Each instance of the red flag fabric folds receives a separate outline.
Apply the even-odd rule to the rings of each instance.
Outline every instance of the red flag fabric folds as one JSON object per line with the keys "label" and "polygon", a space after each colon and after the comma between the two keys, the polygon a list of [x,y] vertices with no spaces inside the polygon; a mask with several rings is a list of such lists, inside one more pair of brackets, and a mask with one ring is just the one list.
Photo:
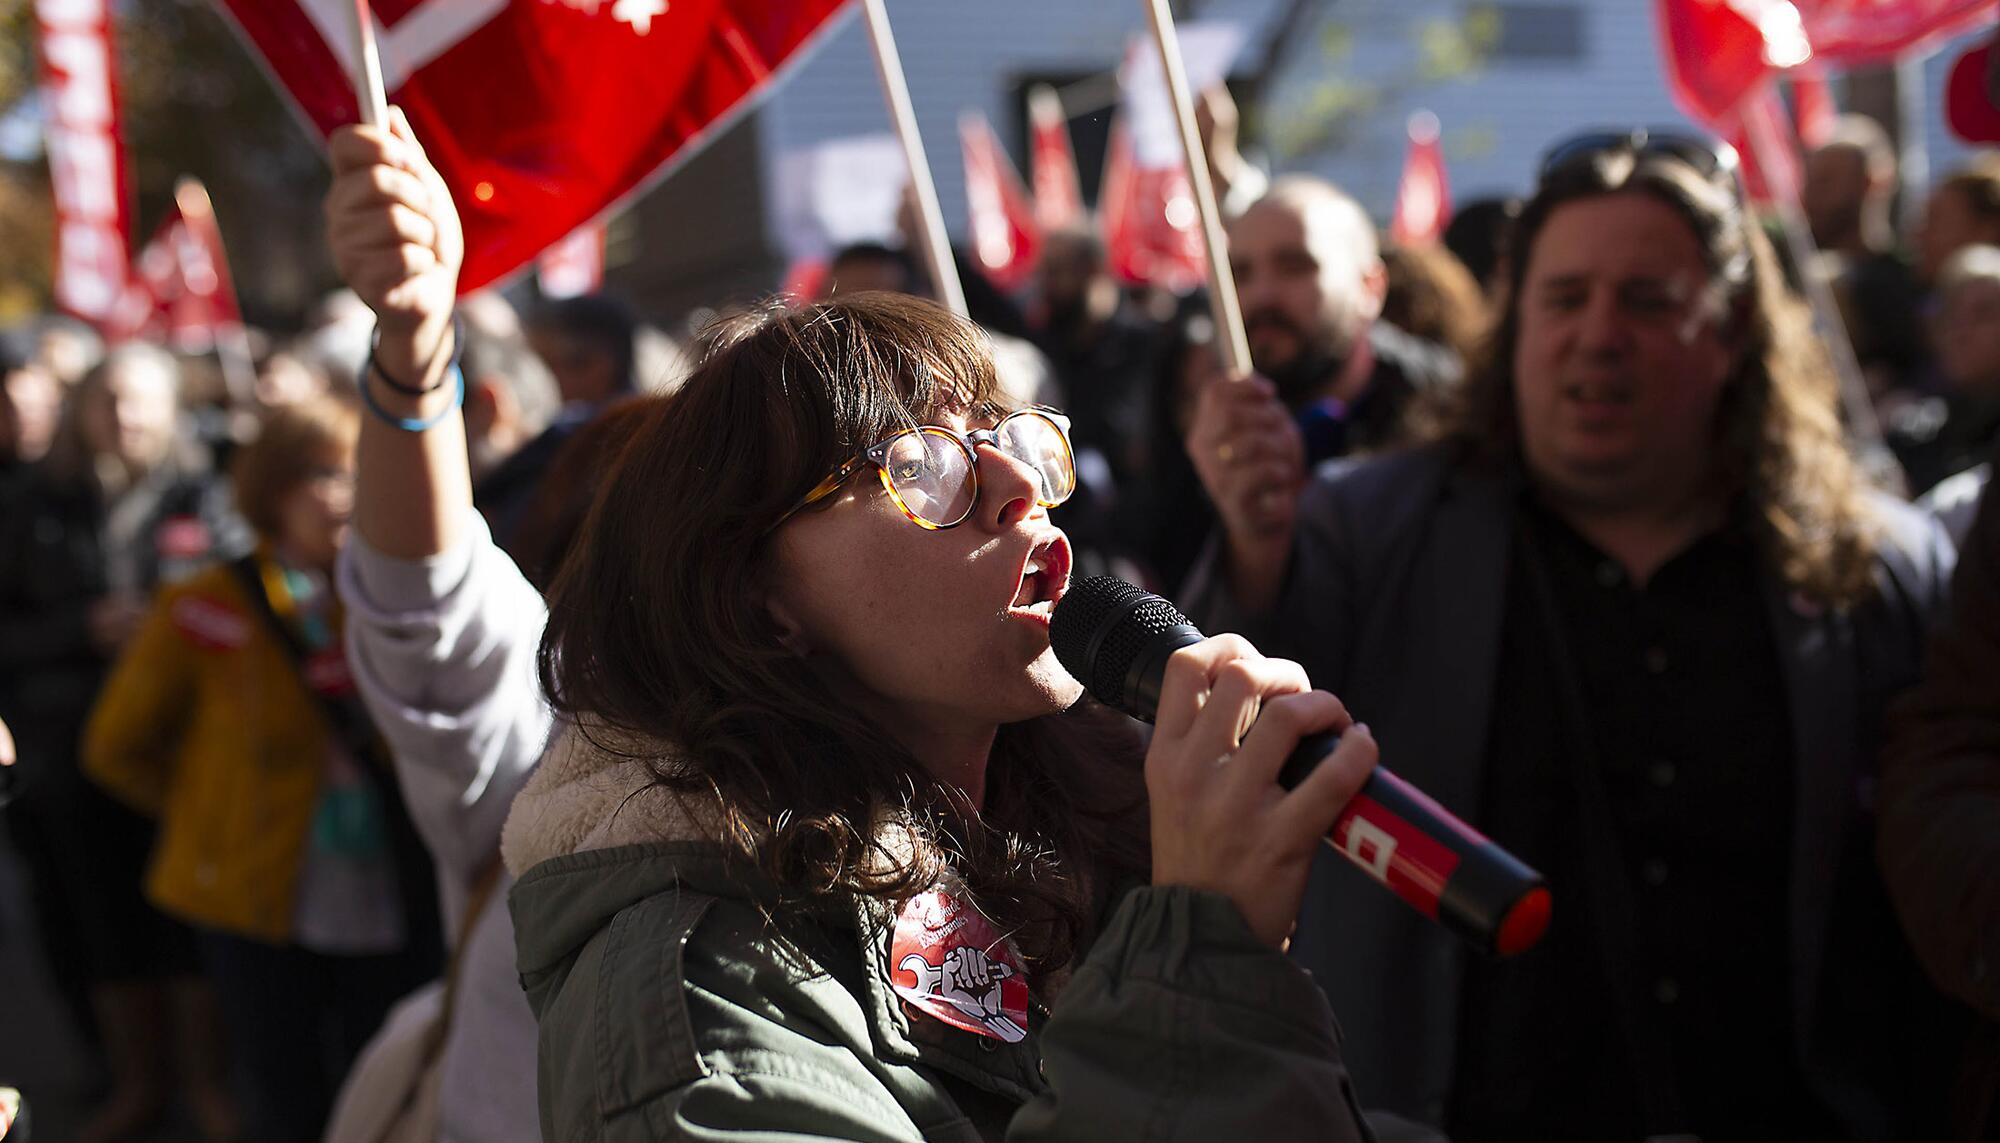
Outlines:
{"label": "red flag fabric folds", "polygon": [[1048,87],[1037,87],[1030,91],[1028,105],[1031,130],[1031,175],[1037,222],[1047,231],[1086,225],[1086,215],[1068,122],[1056,93]]}
{"label": "red flag fabric folds", "polygon": [[[452,191],[466,230],[466,259],[459,286],[469,292],[512,272],[684,158],[730,121],[848,5],[848,0],[547,0],[374,0],[388,94],[404,111]],[[346,0],[218,0],[305,116],[323,136],[359,116],[346,62],[351,53]]]}
{"label": "red flag fabric folds", "polygon": [[107,329],[117,339],[140,338],[164,343],[183,353],[198,354],[213,351],[225,328],[242,324],[224,249],[207,192],[198,181],[187,177],[177,185],[174,204],[135,261],[129,282]]}
{"label": "red flag fabric folds", "polygon": [[1099,196],[1100,223],[1111,270],[1126,284],[1155,284],[1176,293],[1186,293],[1206,283],[1207,260],[1191,183],[1183,165],[1143,166],[1138,162],[1133,137],[1121,119],[1112,129]]}
{"label": "red flag fabric folds", "polygon": [[1800,14],[1815,56],[1825,62],[1847,66],[1886,61],[1938,40],[1972,31],[1991,21],[2000,8],[1996,0],[1792,0]]}
{"label": "red flag fabric folds", "polygon": [[968,111],[959,120],[969,221],[968,236],[976,264],[982,273],[1002,289],[1010,291],[1025,286],[1041,253],[1042,235],[1024,186],[983,115]]}

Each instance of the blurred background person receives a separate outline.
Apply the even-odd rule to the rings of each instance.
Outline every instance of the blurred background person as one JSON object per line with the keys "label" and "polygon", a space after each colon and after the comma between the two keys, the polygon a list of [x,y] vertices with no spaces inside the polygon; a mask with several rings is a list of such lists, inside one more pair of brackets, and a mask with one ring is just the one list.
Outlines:
{"label": "blurred background person", "polygon": [[1886,133],[1876,121],[1856,113],[1841,116],[1831,137],[1807,156],[1801,193],[1803,207],[1854,350],[1879,406],[1886,411],[1901,393],[1922,382],[1928,353],[1921,315],[1922,292],[1909,263],[1898,250],[1892,212],[1899,188],[1897,155]]}
{"label": "blurred background person", "polygon": [[1139,560],[1149,586],[1171,596],[1185,579],[1214,526],[1215,516],[1186,447],[1202,391],[1225,378],[1215,342],[1215,324],[1204,295],[1195,295],[1162,333],[1147,403],[1146,480],[1120,501],[1117,526],[1122,545]]}
{"label": "blurred background person", "polygon": [[1387,279],[1381,320],[1413,336],[1451,351],[1462,370],[1474,360],[1487,330],[1488,317],[1485,293],[1476,278],[1444,246],[1404,246],[1391,243],[1381,251]]}
{"label": "blurred background person", "polygon": [[1960,249],[1944,262],[1936,277],[1932,340],[1936,346],[1936,374],[1943,392],[1911,400],[1896,411],[1888,426],[1887,440],[1906,473],[1912,494],[1922,495],[1947,478],[1981,462],[2000,439],[2000,246],[1972,245]]}
{"label": "blurred background person", "polygon": [[[1441,347],[1420,341],[1380,319],[1388,285],[1374,226],[1356,202],[1329,182],[1308,176],[1290,175],[1275,180],[1269,192],[1228,225],[1228,248],[1255,371],[1275,387],[1275,398],[1299,422],[1308,465],[1353,451],[1369,451],[1402,442],[1407,436],[1406,412],[1419,394],[1457,381],[1459,367]],[[1219,456],[1196,456],[1197,463],[1232,463]],[[1240,394],[1242,390],[1211,388],[1209,394]],[[1267,417],[1280,406],[1264,402]]]}
{"label": "blurred background person", "polygon": [[54,376],[24,353],[20,338],[0,335],[0,484],[24,476],[29,467],[45,457],[53,443],[63,404],[64,391]]}
{"label": "blurred background person", "polygon": [[466,320],[460,364],[467,388],[463,417],[476,505],[503,548],[513,551],[524,512],[551,478],[551,465],[572,438],[610,404],[571,405],[566,411],[557,379],[520,330],[508,331],[504,326]]}
{"label": "blurred background person", "polygon": [[73,389],[103,359],[106,349],[103,339],[89,326],[68,316],[52,315],[41,320],[38,324],[30,357],[68,390]]}
{"label": "blurred background person", "polygon": [[588,416],[588,411],[640,391],[635,371],[636,339],[640,323],[629,307],[614,297],[597,294],[547,301],[530,311],[524,327],[530,346],[553,375],[565,409],[565,419]]}
{"label": "blurred background person", "polygon": [[1474,277],[1488,297],[1492,297],[1501,280],[1499,275],[1509,233],[1523,206],[1522,200],[1511,195],[1476,199],[1456,206],[1443,236],[1444,245]]}
{"label": "blurred background person", "polygon": [[257,406],[266,411],[298,404],[326,395],[334,390],[334,382],[324,367],[310,350],[301,343],[288,342],[269,349],[257,364],[253,395]]}
{"label": "blurred background person", "polygon": [[1983,152],[1934,185],[1913,238],[1918,279],[1933,288],[1946,261],[1961,248],[1970,245],[2000,245],[2000,152]]}
{"label": "blurred background person", "polygon": [[1960,548],[1960,561],[1953,582],[1952,615],[1932,639],[1921,684],[1895,707],[1882,767],[1882,825],[1877,851],[1895,906],[1913,945],[1935,985],[1977,1011],[1982,1023],[1971,1039],[1956,1078],[1951,1139],[1967,1142],[2000,1138],[2000,971],[2000,813],[2000,498],[1988,494]]}
{"label": "blurred background person", "polygon": [[187,932],[141,899],[141,872],[155,835],[150,822],[104,796],[80,774],[78,750],[83,725],[112,661],[136,631],[155,585],[191,575],[206,562],[240,551],[243,531],[205,460],[181,429],[179,369],[171,355],[148,345],[116,347],[79,382],[47,460],[0,495],[0,710],[19,735],[23,789],[7,810],[10,836],[24,862],[49,966],[77,1011],[79,1027],[94,1030],[112,1086],[80,1140],[130,1139],[165,1112],[171,1089],[171,1059],[181,1062],[185,1092],[198,1119],[215,1139],[232,1135],[235,1112],[223,1088],[218,1037],[197,975],[199,963]]}
{"label": "blurred background person", "polygon": [[350,404],[323,398],[273,412],[231,469],[238,502],[258,536],[257,550],[162,591],[125,649],[89,720],[85,768],[113,797],[160,822],[145,881],[151,902],[194,928],[208,973],[221,997],[252,1140],[318,1141],[338,1083],[393,1002],[437,972],[441,960],[433,877],[345,665],[341,609],[329,578],[351,515],[357,412]]}
{"label": "blurred background person", "polygon": [[1071,418],[1078,449],[1095,451],[1109,470],[1113,487],[1123,492],[1143,477],[1147,402],[1160,341],[1158,328],[1126,304],[1120,285],[1110,273],[1105,245],[1093,229],[1075,228],[1049,233],[1036,268],[1036,301],[1029,318],[1034,342],[1050,362]]}

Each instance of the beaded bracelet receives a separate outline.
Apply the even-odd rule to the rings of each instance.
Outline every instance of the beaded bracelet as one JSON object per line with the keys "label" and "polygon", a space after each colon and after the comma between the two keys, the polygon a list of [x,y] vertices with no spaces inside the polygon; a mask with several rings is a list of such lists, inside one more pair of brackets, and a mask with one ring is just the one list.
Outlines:
{"label": "beaded bracelet", "polygon": [[[410,418],[398,417],[381,407],[374,397],[368,383],[369,372],[364,368],[359,389],[362,400],[369,412],[388,425],[403,432],[418,433],[431,429],[440,423],[455,409],[462,408],[465,397],[465,380],[459,365],[455,361],[449,366],[446,377],[456,384],[456,395],[454,401],[429,418]],[[442,386],[445,379],[441,379],[438,387]]]}
{"label": "beaded bracelet", "polygon": [[[408,396],[421,397],[442,387],[447,379],[442,374],[436,383],[428,387],[416,387],[400,382],[381,367],[377,359],[381,332],[378,322],[372,333],[369,352],[363,367],[362,388],[366,389],[366,376],[370,371],[392,389]],[[459,315],[454,311],[452,316],[453,348],[448,370],[457,368],[460,364],[465,346],[464,328]]]}

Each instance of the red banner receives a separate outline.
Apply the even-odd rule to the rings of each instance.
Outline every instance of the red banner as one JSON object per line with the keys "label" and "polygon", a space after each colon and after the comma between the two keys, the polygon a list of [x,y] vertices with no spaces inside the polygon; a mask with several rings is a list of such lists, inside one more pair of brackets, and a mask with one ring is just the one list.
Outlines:
{"label": "red banner", "polygon": [[974,111],[961,115],[959,123],[968,211],[968,239],[979,271],[1005,291],[1025,286],[1040,255],[1043,237],[1024,186],[985,118]]}
{"label": "red banner", "polygon": [[1391,225],[1391,240],[1406,247],[1433,245],[1441,240],[1451,212],[1448,181],[1440,146],[1441,126],[1435,114],[1425,111],[1411,116],[1408,125],[1409,144]]}
{"label": "red banner", "polygon": [[[848,0],[535,0],[376,0],[374,9],[386,85],[453,192],[465,228],[466,256],[460,290],[471,291],[509,274],[613,205],[644,188],[726,126],[847,6]],[[359,117],[348,64],[355,51],[348,30],[352,0],[219,0],[303,114],[322,135]]]}
{"label": "red banner", "polygon": [[1747,95],[1785,70],[1814,59],[1822,66],[1848,67],[1893,59],[1936,40],[1977,28],[2000,12],[2000,0],[1659,0],[1657,11],[1669,85],[1677,102],[1692,118],[1721,131]]}
{"label": "red banner", "polygon": [[1029,93],[1029,107],[1031,150],[1030,161],[1036,217],[1045,232],[1086,225],[1086,215],[1068,122],[1054,91],[1046,87],[1036,87]]}
{"label": "red banner", "polygon": [[57,217],[56,302],[69,313],[100,326],[109,320],[124,291],[131,229],[127,172],[122,149],[114,48],[106,0],[36,0],[39,54],[48,103],[46,137]]}
{"label": "red banner", "polygon": [[167,343],[180,352],[194,354],[211,352],[226,329],[242,324],[221,237],[205,187],[190,177],[177,185],[174,205],[134,263],[133,272],[109,326],[115,338],[142,338]]}

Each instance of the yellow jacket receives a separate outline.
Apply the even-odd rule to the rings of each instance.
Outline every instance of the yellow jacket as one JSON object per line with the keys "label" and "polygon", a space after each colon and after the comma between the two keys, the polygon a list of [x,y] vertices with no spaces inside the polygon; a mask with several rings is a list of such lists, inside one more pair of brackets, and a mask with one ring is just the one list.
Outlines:
{"label": "yellow jacket", "polygon": [[327,722],[287,653],[226,564],[161,590],[146,621],[118,662],[89,721],[84,747],[85,772],[115,797],[161,822],[147,880],[148,897],[161,909],[189,922],[272,943],[291,939],[298,872],[318,802],[329,744]]}

